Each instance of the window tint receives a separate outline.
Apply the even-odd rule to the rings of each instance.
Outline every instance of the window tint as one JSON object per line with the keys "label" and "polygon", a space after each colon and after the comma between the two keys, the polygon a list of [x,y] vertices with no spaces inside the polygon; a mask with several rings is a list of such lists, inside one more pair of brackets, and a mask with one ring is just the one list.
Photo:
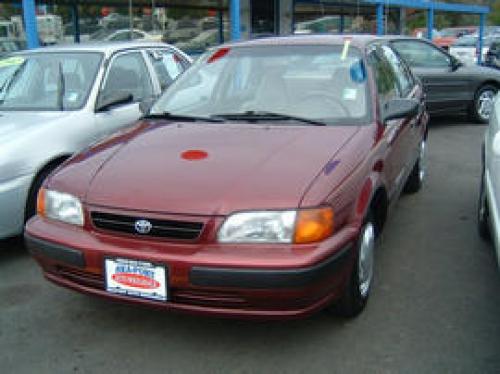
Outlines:
{"label": "window tint", "polygon": [[448,56],[438,48],[424,42],[403,40],[405,41],[395,41],[391,43],[397,51],[406,61],[411,67],[427,67],[429,68],[450,67],[450,60]]}
{"label": "window tint", "polygon": [[161,86],[162,91],[169,87],[172,82],[185,70],[181,58],[176,55],[171,51],[167,50],[155,50],[147,52],[153,66]]}
{"label": "window tint", "polygon": [[414,85],[412,77],[405,65],[392,49],[385,45],[381,47],[381,51],[386,59],[391,65],[394,71],[399,84],[400,89],[403,96],[407,96],[410,92]]}
{"label": "window tint", "polygon": [[400,89],[396,72],[394,68],[385,56],[381,48],[373,47],[368,56],[368,62],[372,67],[375,77],[379,101],[379,105],[383,106],[387,101],[401,97]]}
{"label": "window tint", "polygon": [[132,53],[122,54],[115,58],[111,64],[102,93],[104,97],[117,93],[132,94],[134,102],[141,101],[153,96],[153,91],[151,82],[148,71],[142,56],[138,51]]}

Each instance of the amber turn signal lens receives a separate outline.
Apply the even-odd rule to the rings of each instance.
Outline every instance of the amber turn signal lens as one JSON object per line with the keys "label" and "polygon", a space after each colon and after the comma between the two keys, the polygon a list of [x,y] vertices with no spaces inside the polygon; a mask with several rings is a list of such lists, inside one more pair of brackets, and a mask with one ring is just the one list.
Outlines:
{"label": "amber turn signal lens", "polygon": [[324,207],[316,209],[299,210],[298,213],[295,228],[294,242],[300,244],[316,242],[320,241],[332,235],[334,230],[334,214],[332,209],[328,207]]}
{"label": "amber turn signal lens", "polygon": [[44,216],[45,214],[45,189],[43,188],[41,188],[38,193],[37,198],[37,214],[41,216]]}

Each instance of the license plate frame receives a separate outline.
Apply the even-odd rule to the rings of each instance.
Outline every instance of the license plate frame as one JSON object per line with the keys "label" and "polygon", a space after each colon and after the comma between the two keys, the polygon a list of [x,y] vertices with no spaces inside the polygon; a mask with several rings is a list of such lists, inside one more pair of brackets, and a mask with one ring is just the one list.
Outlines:
{"label": "license plate frame", "polygon": [[122,258],[106,257],[103,264],[104,274],[105,290],[109,293],[128,297],[154,301],[167,302],[169,298],[168,285],[168,268],[163,264],[156,264],[151,262],[134,259]]}

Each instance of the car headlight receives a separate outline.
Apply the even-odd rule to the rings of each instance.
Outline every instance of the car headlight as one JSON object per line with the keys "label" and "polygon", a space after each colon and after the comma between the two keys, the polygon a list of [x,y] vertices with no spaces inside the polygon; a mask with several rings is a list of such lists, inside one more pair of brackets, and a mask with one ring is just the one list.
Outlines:
{"label": "car headlight", "polygon": [[298,244],[317,242],[322,240],[333,234],[334,220],[333,210],[329,207],[319,207],[321,208],[312,209],[277,211],[264,211],[242,212],[235,213],[229,216],[224,222],[218,232],[218,241],[222,243],[300,243]]}
{"label": "car headlight", "polygon": [[82,226],[84,222],[83,209],[82,205],[79,199],[69,194],[42,188],[39,192],[37,204],[37,213],[42,216],[67,223]]}

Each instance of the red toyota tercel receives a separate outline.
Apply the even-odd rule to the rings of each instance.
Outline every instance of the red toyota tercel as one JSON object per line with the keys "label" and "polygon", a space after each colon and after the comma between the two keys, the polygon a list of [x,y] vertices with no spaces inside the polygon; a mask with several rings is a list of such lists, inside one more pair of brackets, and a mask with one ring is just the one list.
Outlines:
{"label": "red toyota tercel", "polygon": [[224,316],[272,318],[302,317],[326,307],[348,317],[362,312],[372,288],[375,245],[390,206],[404,189],[413,193],[421,187],[424,174],[424,155],[428,116],[424,105],[422,87],[407,67],[385,41],[372,36],[301,36],[265,39],[226,45],[206,53],[160,98],[136,126],[90,148],[69,160],[45,181],[38,198],[38,215],[28,222],[25,241],[48,279],[56,284],[111,299],[175,310]]}

